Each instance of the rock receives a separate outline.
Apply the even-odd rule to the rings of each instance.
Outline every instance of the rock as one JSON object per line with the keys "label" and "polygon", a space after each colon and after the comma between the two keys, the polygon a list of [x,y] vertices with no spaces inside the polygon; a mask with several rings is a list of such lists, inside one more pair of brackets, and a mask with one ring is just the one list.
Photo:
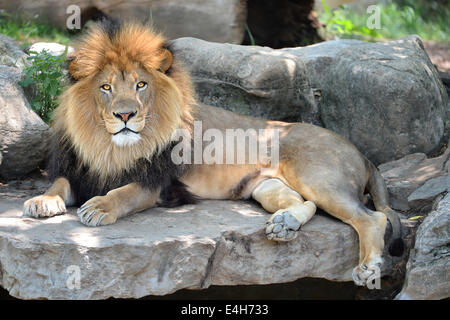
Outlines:
{"label": "rock", "polygon": [[238,201],[203,201],[199,204],[172,208],[155,208],[123,218],[113,225],[97,228],[86,227],[80,223],[73,208],[67,214],[46,219],[21,218],[22,202],[36,192],[27,189],[29,184],[21,184],[21,192],[3,191],[0,187],[0,284],[14,297],[25,299],[102,299],[110,297],[123,298],[137,298],[149,295],[162,295],[171,293],[183,288],[202,289],[214,285],[229,285],[282,283],[305,277],[323,278],[338,281],[350,281],[352,268],[358,263],[359,250],[357,233],[349,226],[333,218],[320,214],[315,216],[302,228],[298,237],[290,243],[279,243],[268,241],[264,232],[265,222],[269,216],[261,207],[250,202]]}
{"label": "rock", "polygon": [[418,209],[423,206],[431,203],[432,199],[424,202],[413,202],[409,203],[408,197],[418,188],[424,184],[428,180],[446,175],[449,171],[444,167],[450,163],[450,149],[447,149],[445,153],[438,157],[434,158],[427,158],[425,154],[419,153],[408,155],[398,160],[389,162],[381,165],[378,168],[386,183],[390,196],[390,203],[392,208],[402,211],[407,211],[411,209]]}
{"label": "rock", "polygon": [[[174,40],[170,45],[176,57],[184,62],[192,74],[198,91],[199,101],[221,107],[240,113],[277,120],[304,121],[321,125],[346,137],[357,146],[360,151],[377,165],[413,153],[429,153],[438,148],[444,135],[444,128],[449,119],[448,98],[438,74],[428,57],[419,37],[413,36],[401,40],[384,43],[370,43],[354,40],[330,41],[306,47],[276,50],[264,47],[219,44],[188,38]],[[312,88],[322,96],[318,108],[312,97]]]}
{"label": "rock", "polygon": [[410,207],[414,207],[421,208],[422,211],[429,211],[429,210],[434,199],[441,194],[445,193],[450,191],[450,175],[446,175],[435,178],[429,180],[423,184],[420,188],[416,189],[413,193],[409,195],[408,199],[408,203]]}
{"label": "rock", "polygon": [[407,267],[405,284],[397,299],[444,299],[450,297],[450,192],[439,203],[435,211],[429,214],[418,228],[416,235],[415,247],[411,251]]}
{"label": "rock", "polygon": [[58,56],[64,54],[67,48],[67,54],[69,54],[74,51],[73,47],[67,46],[57,43],[41,42],[37,42],[30,46],[30,47],[27,52],[35,52],[39,53],[44,50],[46,51],[53,56]]}
{"label": "rock", "polygon": [[0,152],[3,158],[0,167],[0,176],[7,179],[11,179],[23,176],[37,168],[44,158],[46,153],[49,128],[40,118],[37,114],[32,111],[22,89],[17,83],[20,79],[21,75],[17,68],[4,66],[0,66],[0,112],[3,116],[0,119]]}
{"label": "rock", "polygon": [[327,77],[327,73],[335,61],[336,56],[342,51],[350,48],[367,44],[367,42],[356,40],[333,40],[331,41],[327,41],[312,45],[303,47],[291,48],[283,49],[282,51],[296,56],[302,60],[306,67],[308,78],[312,87],[323,89],[326,85]]}
{"label": "rock", "polygon": [[436,70],[428,56],[419,37],[411,36],[405,39],[383,43],[370,43],[353,40],[331,41],[304,48],[286,49],[282,50],[297,56],[304,61],[311,86],[322,89],[322,98],[319,105],[320,115],[324,126],[348,138],[376,165],[399,158],[412,153],[430,153],[438,147],[444,135],[445,124],[449,121],[448,96]]}
{"label": "rock", "polygon": [[290,54],[264,47],[212,43],[192,38],[181,38],[171,42],[170,47],[176,59],[180,59],[190,71],[194,81],[199,99],[203,103],[221,107],[238,113],[277,120],[282,120],[318,122],[318,110],[307,77],[305,66],[301,60]]}
{"label": "rock", "polygon": [[22,14],[26,14],[32,17],[38,16],[42,20],[48,21],[54,25],[63,28],[67,28],[67,19],[72,24],[74,11],[67,12],[69,6],[76,4],[80,10],[81,22],[84,23],[90,19],[104,15],[118,18],[123,17],[150,21],[155,25],[156,29],[161,31],[170,38],[175,38],[189,36],[195,37],[211,41],[237,43],[241,43],[244,36],[246,19],[246,0],[187,0],[183,1],[175,0],[140,0],[115,2],[100,0],[78,0],[75,4],[72,0],[50,1],[18,0],[14,2],[7,0],[0,0],[0,8],[11,13],[16,13],[19,7]]}
{"label": "rock", "polygon": [[25,65],[23,61],[28,56],[20,48],[18,44],[11,38],[5,35],[0,34],[0,65],[11,67],[15,67],[22,71]]}

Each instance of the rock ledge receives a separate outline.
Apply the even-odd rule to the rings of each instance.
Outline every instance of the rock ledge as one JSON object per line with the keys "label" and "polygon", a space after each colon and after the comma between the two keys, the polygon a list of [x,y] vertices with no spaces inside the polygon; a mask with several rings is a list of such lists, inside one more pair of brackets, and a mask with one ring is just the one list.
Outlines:
{"label": "rock ledge", "polygon": [[41,220],[20,217],[22,200],[13,199],[0,202],[0,283],[14,297],[26,299],[102,299],[110,297],[123,298],[137,298],[149,295],[165,295],[184,288],[200,289],[215,285],[261,284],[290,282],[303,277],[317,277],[339,281],[351,281],[351,271],[358,261],[358,241],[356,232],[349,226],[328,216],[316,215],[300,232],[299,236],[290,243],[274,243],[265,238],[263,227],[269,215],[256,205],[248,202],[216,201],[205,201],[195,206],[191,205],[172,209],[156,208],[124,218],[114,225],[90,229],[79,222],[74,209],[69,210],[69,214]]}

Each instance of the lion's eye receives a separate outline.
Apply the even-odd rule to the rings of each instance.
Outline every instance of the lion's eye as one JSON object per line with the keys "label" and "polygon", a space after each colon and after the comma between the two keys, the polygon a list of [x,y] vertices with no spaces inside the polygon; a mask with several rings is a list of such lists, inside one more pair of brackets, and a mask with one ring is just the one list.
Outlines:
{"label": "lion's eye", "polygon": [[110,91],[111,90],[111,86],[108,84],[104,84],[101,86],[101,90],[102,89],[106,91]]}
{"label": "lion's eye", "polygon": [[141,81],[137,83],[137,89],[141,89],[145,87],[147,84],[146,82],[142,81]]}

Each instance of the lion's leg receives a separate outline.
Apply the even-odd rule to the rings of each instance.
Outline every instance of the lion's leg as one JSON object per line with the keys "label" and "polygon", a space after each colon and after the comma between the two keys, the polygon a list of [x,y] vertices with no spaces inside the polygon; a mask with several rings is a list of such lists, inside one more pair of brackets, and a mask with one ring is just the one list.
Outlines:
{"label": "lion's leg", "polygon": [[311,187],[310,192],[304,195],[315,202],[319,207],[335,217],[352,226],[358,232],[360,248],[359,261],[358,266],[354,268],[353,273],[354,282],[358,285],[365,285],[375,279],[379,274],[383,260],[382,255],[384,247],[384,235],[387,222],[386,214],[376,211],[371,211],[363,205],[357,196],[345,192],[346,188],[343,186],[342,190],[327,187],[329,185],[323,185],[317,188]]}
{"label": "lion's leg", "polygon": [[269,179],[261,182],[252,192],[252,197],[262,205],[264,209],[273,214],[266,223],[266,235],[269,240],[286,241],[292,240],[297,236],[297,232],[301,226],[311,219],[316,210],[316,205],[310,201],[305,202],[301,196],[297,192],[290,188],[279,179]]}
{"label": "lion's leg", "polygon": [[26,201],[23,208],[23,216],[40,217],[49,217],[66,212],[66,206],[73,205],[74,201],[73,193],[72,192],[69,181],[65,178],[59,177],[54,182],[47,192],[43,195],[35,197]]}
{"label": "lion's leg", "polygon": [[[346,157],[336,157],[334,153],[324,155],[319,153],[308,155],[312,159],[319,159],[315,161],[292,161],[282,168],[283,177],[288,181],[289,185],[307,199],[314,202],[318,207],[335,217],[352,226],[358,232],[360,243],[360,257],[358,266],[354,268],[353,277],[356,284],[365,285],[377,274],[382,263],[382,254],[384,247],[384,236],[387,219],[385,214],[367,209],[361,201],[367,178],[367,173],[364,161],[361,156],[350,152]],[[340,150],[345,153],[345,146]]]}
{"label": "lion's leg", "polygon": [[384,235],[387,222],[386,214],[376,211],[371,211],[365,207],[355,199],[349,199],[347,203],[343,202],[332,208],[328,208],[327,211],[334,216],[339,218],[353,227],[357,231],[359,238],[360,250],[359,265],[353,269],[353,280],[358,285],[365,285],[369,282],[380,276],[380,271],[383,260],[382,255],[384,247]]}
{"label": "lion's leg", "polygon": [[160,191],[151,191],[141,187],[137,183],[132,183],[110,191],[104,196],[97,196],[90,199],[79,208],[77,212],[80,218],[81,222],[89,226],[97,226],[115,223],[117,219],[126,215],[144,210],[153,206],[156,202],[159,196]]}
{"label": "lion's leg", "polygon": [[384,236],[387,220],[385,214],[364,208],[365,210],[360,213],[348,222],[358,233],[360,244],[360,258],[359,265],[355,267],[352,274],[354,282],[358,285],[365,285],[372,280],[375,276],[379,277],[382,263],[383,263],[382,255],[384,246]]}

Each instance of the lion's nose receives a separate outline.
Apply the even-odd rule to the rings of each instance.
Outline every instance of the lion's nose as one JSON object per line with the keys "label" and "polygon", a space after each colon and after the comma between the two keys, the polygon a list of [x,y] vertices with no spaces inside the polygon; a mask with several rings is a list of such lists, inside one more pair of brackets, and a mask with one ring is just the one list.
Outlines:
{"label": "lion's nose", "polygon": [[136,112],[130,112],[124,113],[118,112],[120,113],[113,113],[115,117],[119,118],[120,119],[125,122],[129,121],[129,119],[136,115]]}

